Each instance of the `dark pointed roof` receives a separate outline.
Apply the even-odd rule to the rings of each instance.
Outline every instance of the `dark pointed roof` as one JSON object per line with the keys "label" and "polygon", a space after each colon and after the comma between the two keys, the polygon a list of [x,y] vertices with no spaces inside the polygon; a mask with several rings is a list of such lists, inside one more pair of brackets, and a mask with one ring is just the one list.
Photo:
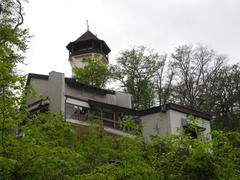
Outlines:
{"label": "dark pointed roof", "polygon": [[89,40],[99,40],[93,33],[88,30],[89,31],[87,31],[82,35],[75,41],[73,42],[77,42]]}
{"label": "dark pointed roof", "polygon": [[[106,45],[105,41],[98,38],[90,31],[88,30],[76,40],[72,42],[71,42],[65,47],[71,52],[69,53],[77,54],[81,53],[85,53],[84,49],[88,49],[88,51],[101,52],[105,54],[106,55],[111,51],[107,44]],[[96,45],[92,47],[90,47],[89,47],[89,43]],[[89,49],[91,48],[91,50]]]}

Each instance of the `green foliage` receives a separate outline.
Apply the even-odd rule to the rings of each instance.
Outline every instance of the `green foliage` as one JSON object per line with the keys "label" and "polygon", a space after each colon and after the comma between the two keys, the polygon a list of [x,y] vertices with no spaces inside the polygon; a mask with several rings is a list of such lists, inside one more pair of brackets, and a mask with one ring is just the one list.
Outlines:
{"label": "green foliage", "polygon": [[101,88],[103,88],[105,87],[107,82],[111,76],[111,72],[108,68],[101,60],[93,58],[84,59],[84,61],[88,64],[83,67],[85,68],[74,68],[73,70],[74,74],[74,78],[79,82],[93,86]]}
{"label": "green foliage", "polygon": [[14,68],[16,67],[17,63],[22,62],[23,58],[21,54],[23,51],[24,53],[27,48],[27,44],[26,46],[27,38],[29,37],[27,29],[21,29],[19,26],[19,21],[22,10],[17,2],[10,0],[2,0],[1,3],[1,8],[2,10],[0,16],[1,16],[0,21],[0,69],[1,79],[0,83],[1,87],[4,86],[8,86],[12,83],[15,83],[18,79],[18,78],[14,72]]}
{"label": "green foliage", "polygon": [[239,160],[240,156],[239,152],[240,148],[240,133],[238,132],[231,132],[217,131],[213,131],[213,151],[214,163],[219,179],[239,179],[240,175],[239,166],[240,168],[240,162]]}
{"label": "green foliage", "polygon": [[23,59],[22,53],[27,49],[27,40],[29,37],[28,30],[20,28],[23,22],[23,10],[22,5],[20,0],[12,1],[14,0],[1,0],[0,23],[0,121],[1,129],[0,127],[1,137],[0,141],[1,143],[1,153],[5,153],[6,149],[5,137],[10,133],[6,130],[13,128],[18,122],[16,117],[19,111],[19,107],[21,99],[20,96],[22,91],[25,78],[20,76],[16,74],[16,69],[17,63],[22,63]]}
{"label": "green foliage", "polygon": [[146,109],[156,105],[163,105],[170,102],[180,104],[185,106],[212,114],[214,118],[212,126],[214,129],[233,130],[238,130],[240,127],[240,87],[240,71],[239,64],[226,65],[226,57],[218,54],[213,50],[205,46],[197,45],[199,46],[183,45],[177,47],[174,52],[170,56],[166,54],[161,56],[149,50],[142,46],[123,51],[122,51],[117,59],[117,64],[113,68],[113,78],[119,80],[124,91],[130,93],[132,96],[132,107],[135,109]]}
{"label": "green foliage", "polygon": [[184,45],[176,48],[174,53],[172,55],[173,66],[175,67],[177,82],[174,87],[175,95],[175,99],[184,105],[194,108],[203,109],[203,103],[205,102],[206,94],[208,90],[209,82],[218,71],[223,65],[223,63],[226,58],[222,56],[218,55],[212,50],[207,47],[201,46],[194,47],[190,45]]}
{"label": "green foliage", "polygon": [[28,120],[20,128],[25,131],[25,136],[21,138],[16,137],[14,133],[7,136],[7,156],[5,157],[0,156],[0,175],[6,179],[65,179],[69,178],[78,179],[103,179],[108,178],[117,179],[135,179],[143,177],[149,177],[151,174],[156,173],[144,160],[144,144],[142,141],[130,138],[118,137],[114,137],[106,133],[101,126],[93,124],[89,127],[88,131],[79,138],[76,135],[69,124],[64,121],[61,117],[51,114],[39,114]]}
{"label": "green foliage", "polygon": [[159,60],[159,55],[149,50],[146,47],[141,46],[128,50],[122,51],[119,56],[117,60],[117,65],[113,66],[114,72],[114,78],[120,81],[124,90],[132,95],[132,105],[134,109],[145,109],[150,107],[153,105],[154,95],[154,76],[157,72],[161,64],[158,60]]}
{"label": "green foliage", "polygon": [[214,124],[213,128],[228,130],[237,130],[240,126],[240,106],[239,102],[240,96],[240,80],[240,69],[239,64],[229,65],[225,65],[226,57],[218,54],[207,47],[201,46],[194,47],[190,45],[184,45],[176,48],[172,54],[171,65],[174,69],[174,77],[171,85],[172,87],[170,94],[172,101],[194,109],[203,110],[213,115],[214,119]]}
{"label": "green foliage", "polygon": [[[101,123],[96,124],[96,120],[88,127],[87,131],[78,137],[70,124],[64,121],[63,117],[53,114],[42,114],[40,113],[31,118],[26,118],[24,123],[17,127],[24,131],[25,135],[21,138],[16,136],[15,133],[10,133],[5,137],[6,145],[6,154],[0,156],[0,176],[4,179],[237,179],[240,175],[239,169],[240,165],[240,132],[231,132],[215,131],[213,132],[211,141],[204,141],[200,139],[194,139],[183,133],[162,138],[153,136],[151,144],[146,144],[143,140],[142,133],[139,133],[139,127],[134,126],[130,118],[126,117],[123,123],[124,130],[133,132],[133,136],[125,137],[121,137],[112,135],[103,130]],[[195,126],[193,121],[191,128]],[[1,147],[0,152],[4,152]]]}
{"label": "green foliage", "polygon": [[213,124],[215,128],[229,130],[235,130],[239,129],[240,125],[240,72],[240,68],[239,64],[237,64],[230,66],[226,66],[219,70],[219,73],[212,78],[210,87],[207,95],[208,99],[207,103],[208,107],[211,111],[215,117],[214,124]]}
{"label": "green foliage", "polygon": [[136,124],[134,120],[133,121],[132,117],[128,116],[124,116],[121,121],[121,131],[125,132],[130,133],[133,135],[138,135],[135,137],[141,136],[142,134],[142,129],[141,125]]}
{"label": "green foliage", "polygon": [[20,129],[24,131],[25,134],[23,138],[17,137],[15,133],[11,133],[6,136],[6,149],[5,160],[0,161],[1,177],[5,176],[10,179],[36,179],[41,178],[41,179],[57,177],[64,177],[72,173],[76,173],[78,170],[78,164],[82,159],[81,155],[76,152],[77,146],[78,145],[76,136],[69,124],[65,123],[62,118],[56,115],[48,114],[39,114],[34,117],[30,119],[26,119],[24,125],[19,126]]}

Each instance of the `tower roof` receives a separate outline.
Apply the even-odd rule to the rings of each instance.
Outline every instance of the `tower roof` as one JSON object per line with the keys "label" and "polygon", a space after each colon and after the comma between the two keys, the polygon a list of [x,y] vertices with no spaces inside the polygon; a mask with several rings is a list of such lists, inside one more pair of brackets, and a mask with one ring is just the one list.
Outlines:
{"label": "tower roof", "polygon": [[92,32],[88,30],[89,31],[87,31],[82,35],[75,41],[73,42],[77,42],[89,40],[101,40],[97,38]]}
{"label": "tower roof", "polygon": [[87,51],[99,52],[104,54],[105,56],[111,51],[107,44],[106,45],[105,41],[98,38],[90,31],[88,29],[86,32],[77,39],[74,41],[69,43],[66,47],[70,52],[73,55],[82,54],[86,52],[86,49],[88,49]]}

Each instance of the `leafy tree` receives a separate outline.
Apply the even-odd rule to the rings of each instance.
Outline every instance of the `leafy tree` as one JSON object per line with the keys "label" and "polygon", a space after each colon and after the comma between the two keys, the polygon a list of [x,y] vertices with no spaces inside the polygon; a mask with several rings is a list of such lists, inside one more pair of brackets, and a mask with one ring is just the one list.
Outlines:
{"label": "leafy tree", "polygon": [[[63,120],[62,117],[55,114],[43,114],[39,113],[33,117],[26,120],[26,123],[21,126],[25,133],[23,138],[16,137],[13,133],[6,137],[8,155],[5,157],[0,155],[0,176],[4,179],[237,179],[240,175],[239,171],[240,153],[239,155],[240,141],[240,132],[232,132],[214,131],[212,135],[212,141],[204,141],[200,139],[194,139],[183,133],[162,138],[160,137],[154,137],[151,144],[145,144],[141,133],[136,133],[130,137],[119,137],[108,134],[104,131],[101,124],[92,124],[85,133],[78,137],[70,124]],[[134,129],[133,123],[129,126]],[[126,121],[126,125],[130,122]]]}
{"label": "leafy tree", "polygon": [[69,124],[65,123],[61,117],[55,115],[47,114],[38,114],[37,116],[27,119],[25,124],[20,126],[22,130],[23,130],[25,134],[23,138],[17,137],[13,133],[6,137],[7,147],[6,146],[7,157],[0,157],[0,172],[1,176],[5,179],[50,179],[59,177],[63,178],[70,174],[77,172],[79,167],[78,164],[83,158],[74,150],[77,149],[78,144],[76,140],[76,137]]}
{"label": "leafy tree", "polygon": [[15,70],[17,63],[22,63],[23,59],[22,53],[27,49],[27,39],[29,38],[28,29],[22,29],[21,26],[24,22],[23,13],[22,1],[18,0],[15,1],[11,0],[1,0],[0,17],[0,112],[1,134],[1,149],[0,153],[6,153],[6,149],[5,138],[7,135],[6,129],[12,127],[16,124],[17,114],[19,110],[19,104],[20,100],[19,96],[23,87],[24,79],[16,74]]}
{"label": "leafy tree", "polygon": [[221,129],[231,130],[235,130],[239,128],[240,126],[240,100],[239,102],[240,96],[240,67],[237,63],[236,65],[228,66],[224,66],[212,79],[210,83],[211,85],[209,89],[207,94],[209,106],[212,108],[209,108],[214,116],[214,125]]}
{"label": "leafy tree", "polygon": [[93,86],[101,88],[103,88],[105,87],[107,82],[111,76],[111,72],[105,64],[103,64],[101,60],[92,58],[88,58],[88,59],[83,60],[87,62],[87,65],[84,66],[84,68],[74,68],[73,73],[74,71],[74,78],[79,82]]}
{"label": "leafy tree", "polygon": [[192,108],[204,110],[212,114],[214,118],[213,124],[215,128],[219,129],[234,130],[239,129],[240,125],[240,120],[239,89],[240,69],[238,64],[232,65],[226,65],[225,63],[226,57],[218,55],[212,50],[211,50],[206,47],[200,46],[193,48],[192,46],[184,45],[176,48],[175,53],[172,54],[173,64],[171,65],[175,70],[175,75],[172,86],[174,87],[171,95],[176,103],[188,106]]}
{"label": "leafy tree", "polygon": [[145,109],[153,106],[154,102],[155,93],[154,88],[154,76],[157,72],[161,64],[159,60],[159,55],[143,46],[138,46],[140,47],[133,48],[129,50],[122,51],[117,59],[117,64],[113,67],[115,74],[114,78],[119,80],[124,90],[132,95],[132,105],[134,109]]}
{"label": "leafy tree", "polygon": [[176,70],[175,75],[176,73],[176,83],[174,86],[174,91],[173,95],[175,99],[175,101],[183,105],[188,106],[192,108],[203,109],[204,105],[208,104],[206,98],[206,94],[212,78],[216,75],[223,66],[223,62],[224,62],[226,58],[222,56],[218,55],[212,50],[206,47],[200,46],[194,48],[188,45],[184,45],[176,48],[175,53],[172,54],[173,66]]}

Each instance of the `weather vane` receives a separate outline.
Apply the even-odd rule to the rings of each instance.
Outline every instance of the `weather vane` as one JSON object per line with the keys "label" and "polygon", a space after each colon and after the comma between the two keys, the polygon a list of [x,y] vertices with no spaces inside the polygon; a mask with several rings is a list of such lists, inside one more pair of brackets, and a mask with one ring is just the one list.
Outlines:
{"label": "weather vane", "polygon": [[89,31],[89,24],[87,19],[86,21],[87,31]]}

